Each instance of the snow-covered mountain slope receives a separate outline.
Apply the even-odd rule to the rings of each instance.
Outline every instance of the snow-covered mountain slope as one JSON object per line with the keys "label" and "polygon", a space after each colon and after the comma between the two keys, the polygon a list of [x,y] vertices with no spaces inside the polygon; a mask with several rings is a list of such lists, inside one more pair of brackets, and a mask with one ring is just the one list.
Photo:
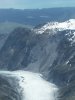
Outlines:
{"label": "snow-covered mountain slope", "polygon": [[4,77],[4,75],[8,77],[9,79],[9,77],[13,77],[17,79],[17,82],[19,87],[18,87],[21,92],[20,92],[23,98],[22,100],[57,100],[58,90],[58,89],[55,84],[50,83],[43,79],[41,74],[34,73],[26,71],[11,71],[13,72],[5,71],[0,71],[0,75],[3,75]]}
{"label": "snow-covered mountain slope", "polygon": [[51,30],[55,32],[57,31],[70,30],[75,30],[75,19],[71,19],[69,20],[68,20],[64,22],[49,22],[40,28],[39,29],[35,29],[36,33],[42,34],[43,33],[47,30]]}

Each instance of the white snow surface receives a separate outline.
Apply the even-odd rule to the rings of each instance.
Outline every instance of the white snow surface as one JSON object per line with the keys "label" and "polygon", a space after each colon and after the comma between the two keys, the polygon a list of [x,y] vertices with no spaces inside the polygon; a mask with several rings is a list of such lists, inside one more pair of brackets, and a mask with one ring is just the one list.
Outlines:
{"label": "white snow surface", "polygon": [[7,71],[0,71],[0,74],[3,74],[4,76],[4,74],[8,76],[9,77],[10,76],[14,77],[14,75],[17,79],[18,78],[19,82],[18,80],[19,84],[20,88],[21,86],[21,93],[23,97],[23,100],[57,100],[58,90],[58,89],[55,84],[50,83],[43,79],[41,74],[31,72],[25,71],[19,70],[21,71],[15,71],[11,72]]}
{"label": "white snow surface", "polygon": [[71,29],[69,30],[75,30],[75,19],[71,19],[69,20],[68,20],[64,22],[49,22],[40,28],[35,30],[37,34],[38,33],[41,34],[47,30],[49,30],[47,29],[55,31],[58,30],[59,31]]}

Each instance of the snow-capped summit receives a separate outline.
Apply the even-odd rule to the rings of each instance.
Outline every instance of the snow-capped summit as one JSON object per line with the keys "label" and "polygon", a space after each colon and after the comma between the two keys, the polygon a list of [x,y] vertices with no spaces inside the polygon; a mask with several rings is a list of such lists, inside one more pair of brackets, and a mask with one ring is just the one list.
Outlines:
{"label": "snow-capped summit", "polygon": [[40,34],[41,34],[47,30],[51,30],[56,31],[57,29],[57,31],[70,30],[75,30],[75,19],[72,19],[68,20],[64,22],[49,22],[40,28],[35,31]]}

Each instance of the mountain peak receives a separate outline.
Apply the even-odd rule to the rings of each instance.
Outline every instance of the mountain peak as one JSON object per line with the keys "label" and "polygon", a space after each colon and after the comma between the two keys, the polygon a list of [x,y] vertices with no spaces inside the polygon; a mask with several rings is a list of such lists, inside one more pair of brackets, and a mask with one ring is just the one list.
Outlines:
{"label": "mountain peak", "polygon": [[75,19],[71,19],[63,22],[49,22],[41,27],[42,28],[36,29],[37,34],[38,33],[41,34],[45,32],[47,30],[51,30],[56,31],[57,29],[57,31],[70,30],[75,30]]}

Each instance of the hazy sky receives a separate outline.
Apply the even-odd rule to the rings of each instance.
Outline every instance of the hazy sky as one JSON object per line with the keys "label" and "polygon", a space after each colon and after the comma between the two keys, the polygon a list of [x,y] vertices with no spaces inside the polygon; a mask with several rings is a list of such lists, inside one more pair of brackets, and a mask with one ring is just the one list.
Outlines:
{"label": "hazy sky", "polygon": [[75,5],[75,0],[0,0],[0,8],[13,8],[24,9],[28,9],[33,8],[31,9],[36,8],[48,8],[52,7],[50,8],[55,7],[74,7]]}

